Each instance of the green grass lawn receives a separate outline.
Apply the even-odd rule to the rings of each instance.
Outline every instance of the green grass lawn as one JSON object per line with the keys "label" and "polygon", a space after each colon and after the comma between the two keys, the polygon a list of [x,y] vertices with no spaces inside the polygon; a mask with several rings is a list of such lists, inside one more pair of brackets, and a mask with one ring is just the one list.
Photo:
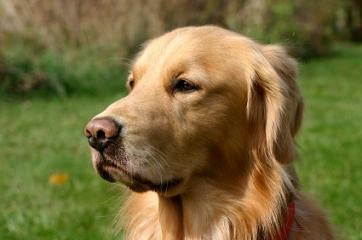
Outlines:
{"label": "green grass lawn", "polygon": [[[82,134],[83,127],[90,117],[122,95],[105,97],[87,97],[44,100],[40,99],[11,102],[0,99],[0,239],[116,239],[112,223],[119,207],[121,194],[119,187],[102,181],[93,171],[87,144]],[[328,212],[337,229],[346,240],[362,239],[362,76],[362,46],[344,46],[339,49],[339,55],[326,59],[318,59],[301,65],[301,75],[300,82],[306,102],[305,122],[298,139],[300,158],[297,165],[304,190],[314,196]],[[49,176],[57,172],[66,173],[70,178],[64,184],[57,186],[48,183]]]}

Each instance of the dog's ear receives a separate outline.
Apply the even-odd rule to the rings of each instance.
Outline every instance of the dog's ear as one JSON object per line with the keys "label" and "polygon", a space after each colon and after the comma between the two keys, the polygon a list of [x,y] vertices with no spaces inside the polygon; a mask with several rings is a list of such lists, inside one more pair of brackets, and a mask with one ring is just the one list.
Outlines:
{"label": "dog's ear", "polygon": [[294,137],[301,125],[303,109],[303,102],[296,82],[297,70],[297,62],[289,56],[282,47],[275,45],[261,46],[261,50],[256,52],[255,60],[253,64],[254,73],[249,82],[247,109],[252,153],[256,157],[262,159],[272,159],[284,164],[290,163],[295,157]]}

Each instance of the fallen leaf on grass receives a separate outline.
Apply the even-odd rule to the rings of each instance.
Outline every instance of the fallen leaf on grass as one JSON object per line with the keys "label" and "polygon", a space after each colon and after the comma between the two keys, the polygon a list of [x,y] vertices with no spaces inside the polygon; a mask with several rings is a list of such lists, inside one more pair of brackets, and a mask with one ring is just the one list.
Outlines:
{"label": "fallen leaf on grass", "polygon": [[55,173],[51,175],[48,180],[49,184],[53,185],[57,185],[57,186],[65,184],[69,179],[69,175],[66,173]]}

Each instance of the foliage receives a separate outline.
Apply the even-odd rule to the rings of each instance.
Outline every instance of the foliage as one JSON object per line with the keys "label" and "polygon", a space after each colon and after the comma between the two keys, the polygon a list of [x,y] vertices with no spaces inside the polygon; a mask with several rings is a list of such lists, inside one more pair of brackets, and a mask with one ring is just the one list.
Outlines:
{"label": "foliage", "polygon": [[[52,0],[20,0],[0,1],[0,91],[8,95],[32,95],[41,93],[43,95],[64,95],[86,93],[94,94],[120,88],[121,84],[119,80],[125,78],[125,68],[117,63],[118,59],[127,58],[139,49],[142,42],[176,27],[191,25],[216,24],[244,34],[263,42],[278,42],[289,46],[298,57],[328,56],[334,39],[349,35],[340,29],[346,29],[350,24],[352,28],[358,28],[358,16],[359,12],[351,7],[353,2],[358,6],[355,0],[340,1],[336,0],[323,0],[311,2],[304,0],[291,1],[285,0],[168,0],[66,0],[62,1]],[[350,18],[355,20],[348,24]]]}
{"label": "foliage", "polygon": [[[314,2],[303,0],[290,1],[286,0],[211,0],[207,1],[197,0],[100,0],[91,0],[87,1],[77,0],[66,0],[61,2],[54,0],[15,0],[11,1],[0,2],[0,18],[4,19],[0,25],[0,32],[4,33],[1,38],[6,39],[9,33],[15,34],[19,37],[32,39],[48,48],[60,50],[67,47],[76,48],[117,49],[119,54],[123,56],[138,47],[140,43],[163,32],[180,26],[191,25],[218,24],[263,40],[282,41],[288,40],[292,43],[302,43],[301,48],[308,46],[306,50],[317,50],[316,54],[323,54],[331,39],[339,35],[335,28],[343,29],[347,26],[347,6],[351,6],[355,0],[347,0],[342,2],[337,0],[322,0]],[[315,55],[311,51],[309,55]]]}
{"label": "foliage", "polygon": [[0,93],[6,96],[27,97],[36,95],[47,96],[55,95],[60,96],[70,95],[74,93],[81,94],[103,94],[117,91],[123,89],[125,74],[125,69],[116,58],[112,59],[95,54],[89,51],[73,51],[66,49],[60,53],[47,49],[42,49],[26,46],[20,44],[4,50],[0,58]]}

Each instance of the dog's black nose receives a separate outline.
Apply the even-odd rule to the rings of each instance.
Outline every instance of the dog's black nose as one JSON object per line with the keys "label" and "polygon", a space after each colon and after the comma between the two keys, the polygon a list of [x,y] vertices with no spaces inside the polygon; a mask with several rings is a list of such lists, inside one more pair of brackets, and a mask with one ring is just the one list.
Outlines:
{"label": "dog's black nose", "polygon": [[90,121],[86,126],[84,131],[90,145],[92,147],[100,151],[104,150],[108,145],[111,139],[115,137],[120,134],[121,125],[111,118],[105,117],[103,118],[96,118]]}

